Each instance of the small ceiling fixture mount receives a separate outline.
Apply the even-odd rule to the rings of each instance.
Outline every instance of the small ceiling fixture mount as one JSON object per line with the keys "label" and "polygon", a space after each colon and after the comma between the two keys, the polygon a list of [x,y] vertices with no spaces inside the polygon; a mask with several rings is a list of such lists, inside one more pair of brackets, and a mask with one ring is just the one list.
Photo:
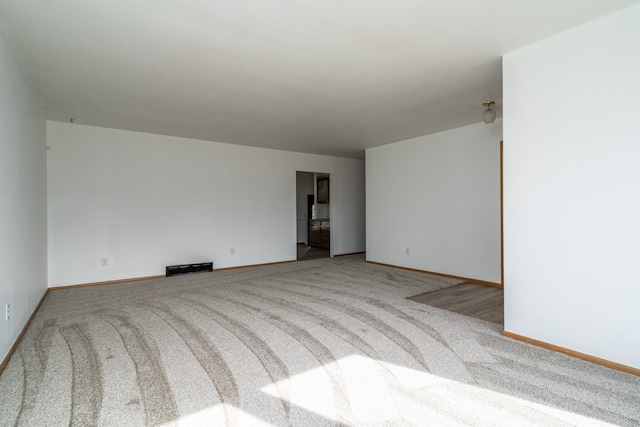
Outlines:
{"label": "small ceiling fixture mount", "polygon": [[491,108],[491,106],[495,104],[495,101],[484,101],[482,105],[487,107],[487,110],[484,111],[483,116],[483,120],[485,124],[489,124],[494,122],[496,117],[496,111]]}

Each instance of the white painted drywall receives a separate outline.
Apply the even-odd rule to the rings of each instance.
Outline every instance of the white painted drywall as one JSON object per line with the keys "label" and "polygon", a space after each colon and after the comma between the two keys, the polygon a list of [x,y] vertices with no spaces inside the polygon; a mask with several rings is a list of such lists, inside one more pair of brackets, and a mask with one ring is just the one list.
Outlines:
{"label": "white painted drywall", "polygon": [[502,137],[501,119],[490,125],[477,124],[366,150],[367,228],[367,259],[371,261],[499,283],[500,279],[499,143]]}
{"label": "white painted drywall", "polygon": [[296,204],[297,226],[297,242],[308,244],[308,227],[307,208],[307,195],[314,195],[314,173],[310,172],[302,172],[298,171],[296,174]]}
{"label": "white painted drywall", "polygon": [[638,276],[640,247],[640,6],[635,6],[504,56],[504,207],[505,261],[505,330],[640,369],[640,283]]}
{"label": "white painted drywall", "polygon": [[[364,251],[364,161],[265,149],[112,129],[47,121],[48,167],[49,287],[164,274],[165,265],[213,260],[216,268],[296,260],[296,171],[305,170],[329,171],[334,179],[334,210],[340,213],[334,226],[333,254]],[[109,259],[106,267],[101,266],[101,258]]]}
{"label": "white painted drywall", "polygon": [[[37,96],[20,66],[18,60],[7,39],[0,22],[0,361],[4,358],[47,288],[46,265],[46,165],[45,118]],[[10,303],[10,320],[5,322],[5,305]]]}

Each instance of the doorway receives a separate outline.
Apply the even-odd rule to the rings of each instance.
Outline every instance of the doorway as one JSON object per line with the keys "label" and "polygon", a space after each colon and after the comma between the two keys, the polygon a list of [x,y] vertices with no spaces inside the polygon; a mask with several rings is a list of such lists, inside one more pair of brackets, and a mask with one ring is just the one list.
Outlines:
{"label": "doorway", "polygon": [[[297,239],[296,243],[297,261],[330,257],[330,245],[331,231],[329,189],[329,174],[316,172],[296,171],[296,207]],[[318,182],[321,182],[320,188],[321,192],[320,196],[322,200],[318,199]]]}
{"label": "doorway", "polygon": [[437,290],[407,298],[421,303],[494,323],[504,328],[504,239],[503,210],[504,206],[503,197],[504,180],[503,175],[503,140],[499,144],[499,185],[500,205],[499,209],[500,221],[500,283],[489,284],[471,280]]}

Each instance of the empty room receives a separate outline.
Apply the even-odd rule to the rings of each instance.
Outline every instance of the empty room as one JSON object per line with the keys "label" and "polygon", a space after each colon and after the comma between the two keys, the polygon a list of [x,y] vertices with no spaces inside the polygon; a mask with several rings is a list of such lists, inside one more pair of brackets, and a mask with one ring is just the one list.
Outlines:
{"label": "empty room", "polygon": [[640,0],[476,1],[437,2],[295,1],[22,1],[0,0],[0,426],[44,425],[185,426],[376,426],[380,425],[505,426],[527,425],[640,426],[640,286],[635,269],[640,257]]}

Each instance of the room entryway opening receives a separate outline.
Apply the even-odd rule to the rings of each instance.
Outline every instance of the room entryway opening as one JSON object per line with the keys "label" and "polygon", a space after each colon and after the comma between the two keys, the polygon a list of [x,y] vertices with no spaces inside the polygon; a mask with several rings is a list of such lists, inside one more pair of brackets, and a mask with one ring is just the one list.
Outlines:
{"label": "room entryway opening", "polygon": [[296,246],[297,250],[297,261],[330,257],[331,251],[330,189],[330,173],[296,171],[296,212],[297,234]]}
{"label": "room entryway opening", "polygon": [[494,323],[504,327],[504,247],[503,204],[503,141],[500,141],[499,150],[499,169],[500,179],[499,183],[500,201],[500,283],[493,286],[488,286],[484,284],[464,282],[434,291],[407,298],[414,301],[446,310]]}

